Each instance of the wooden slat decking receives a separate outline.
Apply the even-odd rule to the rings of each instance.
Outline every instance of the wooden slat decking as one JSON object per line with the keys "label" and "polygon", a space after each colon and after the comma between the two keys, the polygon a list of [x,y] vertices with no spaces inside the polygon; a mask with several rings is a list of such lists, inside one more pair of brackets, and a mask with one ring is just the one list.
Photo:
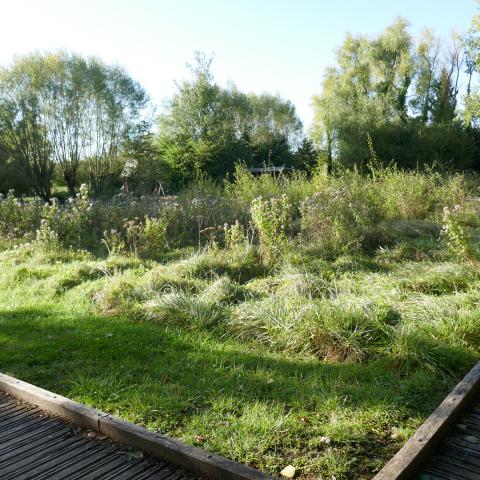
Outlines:
{"label": "wooden slat decking", "polygon": [[480,361],[471,370],[457,385],[432,414],[399,451],[373,479],[378,480],[480,480]]}
{"label": "wooden slat decking", "polygon": [[86,431],[78,428],[60,419],[49,416],[34,406],[18,402],[15,398],[0,392],[0,479],[5,480],[81,479],[86,480],[108,479],[115,480],[127,479],[136,480],[194,480],[199,478],[167,463],[149,458],[138,458],[126,447],[101,438],[97,435],[87,435]]}
{"label": "wooden slat decking", "polygon": [[[34,427],[36,433],[46,432],[50,434],[50,425],[66,425],[59,420],[88,429],[92,435],[98,434],[111,440],[107,446],[104,442],[101,451],[93,449],[92,442],[83,443],[77,437],[74,442],[63,430],[54,439],[62,449],[67,444],[67,450],[58,452],[54,449],[47,468],[52,468],[59,460],[72,463],[71,469],[75,469],[74,462],[77,452],[79,456],[79,474],[62,473],[58,476],[28,476],[24,479],[49,478],[82,478],[135,479],[188,480],[203,478],[213,480],[275,480],[271,476],[248,466],[228,459],[134,424],[127,422],[101,411],[76,402],[70,399],[4,374],[0,373],[0,393],[4,402],[0,406],[0,462],[2,453],[2,424],[7,433],[14,436],[8,440],[15,443],[15,430],[25,436],[23,445],[25,458],[30,455],[28,446],[30,439],[28,431]],[[106,447],[112,447],[114,441],[140,451],[156,460],[138,461],[141,471],[135,477],[137,465],[131,462],[127,465],[123,463],[124,457],[118,457],[122,450],[111,451]],[[105,477],[100,476],[99,462],[106,462],[106,469],[110,468],[108,459],[118,463],[118,469],[126,468],[125,473],[110,473]],[[4,480],[3,471],[0,464],[0,480]],[[2,412],[5,417],[5,423],[1,422]],[[86,475],[84,468],[93,470]],[[90,456],[94,456],[93,463],[89,463]],[[42,450],[41,439],[37,447]],[[24,403],[15,406],[15,401]],[[8,449],[13,446],[9,444],[4,447]],[[42,454],[42,462],[47,461]],[[13,463],[13,457],[9,457],[9,461]],[[27,431],[22,430],[24,425]],[[111,464],[112,469],[117,467]]]}
{"label": "wooden slat decking", "polygon": [[448,436],[442,441],[437,450],[423,468],[419,476],[420,480],[480,480],[480,394],[465,414],[461,416]]}

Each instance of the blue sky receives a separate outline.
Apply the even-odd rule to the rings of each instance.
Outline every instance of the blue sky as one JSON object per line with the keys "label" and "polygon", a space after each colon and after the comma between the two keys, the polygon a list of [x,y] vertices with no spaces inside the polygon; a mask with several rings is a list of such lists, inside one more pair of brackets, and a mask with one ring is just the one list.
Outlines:
{"label": "blue sky", "polygon": [[293,101],[304,123],[309,124],[312,116],[310,96],[319,92],[324,68],[333,62],[335,47],[339,46],[347,32],[375,35],[381,31],[399,15],[410,21],[412,34],[418,35],[424,27],[430,27],[440,36],[448,36],[451,30],[466,31],[478,7],[474,0],[214,0],[17,0],[2,3],[2,25],[0,29],[0,63],[7,64],[14,55],[37,50],[67,49],[86,55],[97,55],[106,61],[122,64],[133,77],[143,84],[157,105],[174,92],[174,80],[187,77],[186,62],[191,61],[196,49],[215,55],[213,68],[216,79],[223,84],[232,79],[244,91],[277,93]]}

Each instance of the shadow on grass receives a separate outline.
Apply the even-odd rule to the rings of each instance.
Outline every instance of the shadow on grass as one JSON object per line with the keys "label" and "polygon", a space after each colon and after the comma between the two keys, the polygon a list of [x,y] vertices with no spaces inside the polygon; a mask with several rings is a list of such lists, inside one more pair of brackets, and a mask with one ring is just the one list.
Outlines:
{"label": "shadow on grass", "polygon": [[410,419],[424,418],[435,408],[452,386],[452,380],[420,368],[408,375],[379,362],[366,364],[325,363],[314,360],[264,352],[257,346],[240,344],[205,333],[187,332],[146,323],[136,323],[122,316],[110,317],[83,315],[51,309],[18,308],[10,311],[0,311],[0,371],[137,423],[273,473],[278,473],[278,467],[286,462],[302,461],[316,472],[314,462],[322,458],[325,447],[319,440],[325,433],[332,436],[331,450],[356,460],[348,467],[354,476],[340,477],[366,479],[401,446],[402,440],[391,436],[393,429],[411,424]]}
{"label": "shadow on grass", "polygon": [[286,409],[317,410],[327,403],[339,403],[348,408],[374,408],[378,405],[399,409],[407,408],[410,415],[424,415],[429,413],[442,397],[449,382],[434,375],[425,375],[420,371],[407,376],[380,363],[358,364],[328,363],[261,352],[259,348],[236,344],[229,340],[222,341],[209,335],[168,329],[155,325],[134,323],[122,317],[110,317],[62,315],[54,312],[30,309],[17,309],[12,311],[0,311],[0,369],[5,372],[67,396],[79,396],[107,409],[129,397],[127,393],[134,385],[135,395],[145,394],[146,402],[155,402],[155,396],[162,397],[161,403],[169,415],[177,418],[199,413],[202,409],[209,408],[220,396],[282,405]]}

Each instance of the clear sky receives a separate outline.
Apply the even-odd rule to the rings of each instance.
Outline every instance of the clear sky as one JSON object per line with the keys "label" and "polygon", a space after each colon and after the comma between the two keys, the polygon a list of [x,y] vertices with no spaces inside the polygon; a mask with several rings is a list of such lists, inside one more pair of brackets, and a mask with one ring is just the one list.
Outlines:
{"label": "clear sky", "polygon": [[191,61],[195,50],[215,55],[213,70],[216,78],[222,85],[231,79],[241,90],[278,93],[294,102],[301,117],[308,126],[311,119],[311,96],[320,91],[320,85],[325,67],[333,62],[333,51],[342,41],[347,32],[376,35],[399,15],[410,21],[412,34],[418,35],[424,27],[431,27],[439,36],[448,36],[451,30],[465,31],[477,9],[475,0],[196,0],[0,0],[1,16],[0,39],[0,63],[7,64],[15,54],[62,48],[86,55],[97,55],[105,61],[122,64],[135,79],[141,82],[157,105],[174,91],[174,80],[187,77],[186,62]]}

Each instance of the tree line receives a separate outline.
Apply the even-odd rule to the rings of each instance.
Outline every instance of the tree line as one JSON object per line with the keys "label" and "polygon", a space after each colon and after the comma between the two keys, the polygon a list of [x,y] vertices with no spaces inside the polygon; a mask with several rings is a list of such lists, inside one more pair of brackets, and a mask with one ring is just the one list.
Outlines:
{"label": "tree line", "polygon": [[120,187],[129,190],[136,188],[150,191],[160,184],[163,189],[175,190],[201,175],[221,178],[233,171],[238,161],[254,167],[274,163],[289,167],[303,168],[316,162],[314,146],[303,132],[303,127],[292,103],[274,95],[245,94],[233,86],[222,88],[214,81],[211,71],[211,59],[197,53],[195,63],[191,68],[192,78],[177,84],[176,92],[156,119],[147,92],[120,67],[107,65],[99,60],[65,52],[44,54],[33,54],[19,58],[0,72],[0,190],[5,191],[13,187],[19,193],[34,193],[46,199],[50,198],[53,182],[63,183],[71,196],[80,182],[88,182],[96,195],[116,193]]}
{"label": "tree line", "polygon": [[69,195],[74,195],[79,183],[88,183],[96,195],[109,195],[120,190],[150,192],[156,188],[172,192],[202,175],[221,180],[233,172],[237,163],[252,167],[271,165],[308,170],[323,168],[331,174],[346,168],[368,169],[372,163],[385,164],[395,163],[399,168],[414,169],[429,167],[459,170],[478,169],[480,150],[480,17],[476,15],[466,35],[455,34],[443,42],[427,29],[417,40],[410,34],[406,20],[398,19],[377,37],[348,35],[336,52],[336,64],[326,70],[319,95],[313,95],[314,121],[307,134],[291,102],[276,95],[244,93],[233,84],[223,87],[214,80],[210,57],[197,53],[189,79],[177,83],[175,91],[157,116],[145,89],[121,67],[67,52],[37,53],[17,58],[10,65],[0,69],[0,193],[13,189],[18,193],[35,194],[47,199],[52,195],[52,185],[64,185]]}
{"label": "tree line", "polygon": [[478,169],[480,149],[479,126],[480,103],[479,76],[480,54],[479,17],[475,17],[466,35],[453,34],[447,41],[436,38],[430,30],[425,30],[417,41],[408,33],[408,22],[399,18],[376,38],[348,35],[336,54],[336,65],[327,69],[323,80],[321,93],[313,97],[315,116],[312,132],[320,151],[320,155],[330,171],[340,166],[364,168],[372,161],[386,163],[394,162],[405,169],[432,166],[442,169]]}

